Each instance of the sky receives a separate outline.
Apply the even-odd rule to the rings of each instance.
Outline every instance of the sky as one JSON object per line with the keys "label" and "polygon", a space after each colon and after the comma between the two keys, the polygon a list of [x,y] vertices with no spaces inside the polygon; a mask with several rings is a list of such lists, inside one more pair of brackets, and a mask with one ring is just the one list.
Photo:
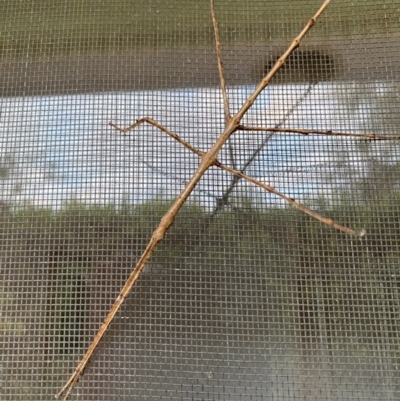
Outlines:
{"label": "sky", "polygon": [[[219,88],[189,88],[180,90],[90,94],[62,96],[11,98],[0,99],[0,165],[3,175],[0,182],[2,202],[15,205],[33,205],[58,208],[72,201],[90,204],[127,203],[138,204],[156,198],[162,199],[176,197],[198,165],[198,158],[165,134],[146,124],[124,136],[107,124],[111,121],[120,126],[128,126],[143,116],[150,117],[205,152],[211,146],[223,129],[224,117],[221,94]],[[266,141],[246,172],[296,199],[330,197],[352,180],[366,176],[369,154],[354,140],[324,137],[276,134],[269,137],[264,133],[235,132],[218,157],[220,161],[241,170],[259,146]],[[380,97],[382,84],[373,85],[367,98],[360,97],[355,84],[318,84],[316,85],[275,85],[265,90],[244,119],[243,124],[249,126],[274,126],[363,133],[371,111],[371,92]],[[193,194],[192,200],[210,209],[229,186],[233,177],[213,167],[205,176]],[[279,199],[241,180],[235,195],[253,199],[262,204],[282,204]],[[248,86],[229,87],[231,111],[235,113],[254,88]],[[349,99],[352,90],[356,95],[357,101],[352,103]]]}

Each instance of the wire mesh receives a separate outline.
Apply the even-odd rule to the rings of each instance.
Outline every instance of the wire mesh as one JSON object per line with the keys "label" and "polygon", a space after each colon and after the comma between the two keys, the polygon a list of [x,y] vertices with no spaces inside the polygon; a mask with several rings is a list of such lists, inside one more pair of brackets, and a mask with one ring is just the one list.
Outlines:
{"label": "wire mesh", "polygon": [[[398,400],[400,396],[400,327],[399,222],[400,142],[331,136],[331,132],[384,135],[399,135],[400,0],[351,1],[335,0],[245,116],[242,123],[247,126],[324,131],[327,135],[300,135],[288,132],[235,132],[218,155],[220,161],[278,189],[317,212],[366,235],[357,238],[334,230],[286,204],[282,199],[215,167],[210,168],[189,198],[100,343],[69,399],[105,401],[118,400]],[[124,136],[107,124],[111,121],[124,127],[147,115],[203,151],[207,151],[224,129],[225,117],[219,80],[209,2],[183,0],[161,1],[1,0],[0,27],[0,346],[0,399],[7,401],[52,399],[74,370],[166,210],[186,184],[199,164],[199,158],[154,127],[144,124]],[[236,112],[320,5],[321,0],[218,0],[215,6],[221,36],[222,54],[232,113]]]}

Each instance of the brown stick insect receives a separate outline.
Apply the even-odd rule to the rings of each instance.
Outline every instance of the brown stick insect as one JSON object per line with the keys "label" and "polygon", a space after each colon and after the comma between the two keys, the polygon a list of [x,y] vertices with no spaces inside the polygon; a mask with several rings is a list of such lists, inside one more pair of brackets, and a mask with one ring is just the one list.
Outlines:
{"label": "brown stick insect", "polygon": [[84,371],[86,365],[113,319],[140,276],[146,264],[174,221],[175,217],[205,173],[212,166],[217,167],[251,183],[281,198],[294,207],[331,227],[353,236],[363,236],[365,232],[357,232],[315,212],[293,199],[285,195],[266,183],[261,182],[236,169],[223,164],[217,159],[218,153],[230,137],[237,131],[280,133],[289,133],[303,135],[318,135],[351,137],[378,140],[400,139],[400,136],[381,136],[373,134],[353,134],[341,132],[281,128],[277,127],[248,127],[241,124],[243,118],[258,97],[271,81],[274,76],[292,53],[300,44],[302,40],[328,6],[332,0],[326,0],[315,14],[306,24],[303,29],[278,59],[269,71],[259,83],[254,91],[245,101],[237,113],[231,116],[224,75],[221,53],[221,47],[217,21],[215,13],[214,1],[210,0],[211,16],[214,29],[215,43],[220,82],[223,100],[225,119],[225,127],[212,147],[206,152],[197,149],[176,134],[149,117],[143,117],[127,128],[121,128],[112,123],[110,125],[124,134],[143,124],[150,124],[171,137],[192,152],[200,157],[200,164],[185,187],[176,199],[170,208],[162,218],[143,253],[119,294],[100,328],[81,361],[65,385],[56,396],[56,399],[64,394],[64,400],[68,397]]}

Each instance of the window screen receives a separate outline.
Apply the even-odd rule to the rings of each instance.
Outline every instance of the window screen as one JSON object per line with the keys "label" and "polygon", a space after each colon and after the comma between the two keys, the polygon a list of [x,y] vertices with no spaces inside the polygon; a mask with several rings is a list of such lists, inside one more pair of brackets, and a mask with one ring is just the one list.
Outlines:
{"label": "window screen", "polygon": [[[102,401],[123,400],[282,400],[400,400],[400,116],[400,0],[333,0],[239,123],[254,130],[235,129],[217,155],[218,162],[241,173],[242,177],[213,165],[207,170],[182,207],[93,354],[69,399]],[[164,214],[188,183],[203,159],[166,134],[167,129],[202,153],[209,150],[225,128],[226,120],[210,6],[208,0],[115,0],[111,2],[96,0],[0,0],[0,398],[5,401],[53,400],[81,360]],[[214,0],[230,115],[237,113],[324,1],[320,0]],[[147,121],[124,134],[109,124],[126,128],[145,116],[165,128],[164,132]],[[264,185],[264,189],[243,178],[243,173]],[[325,217],[325,223],[303,210]],[[332,227],[334,223],[346,228],[348,233]]]}

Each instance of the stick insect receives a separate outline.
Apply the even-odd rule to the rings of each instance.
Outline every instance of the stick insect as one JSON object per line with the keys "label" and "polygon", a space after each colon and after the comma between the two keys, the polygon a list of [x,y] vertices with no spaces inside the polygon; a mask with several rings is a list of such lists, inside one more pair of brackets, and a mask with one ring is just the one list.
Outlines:
{"label": "stick insect", "polygon": [[311,19],[306,24],[302,30],[259,83],[254,91],[247,99],[236,114],[231,115],[224,74],[221,52],[221,45],[217,20],[215,12],[214,1],[210,0],[211,17],[213,25],[219,77],[222,95],[225,119],[225,127],[212,147],[206,152],[199,150],[170,130],[149,117],[143,117],[127,128],[121,128],[113,123],[109,124],[121,133],[125,134],[143,124],[148,124],[155,127],[175,140],[200,158],[200,163],[187,184],[169,209],[162,218],[143,253],[124,285],[86,353],[65,385],[55,397],[59,398],[64,394],[65,401],[77,383],[94,351],[117,313],[143,271],[146,264],[174,221],[175,217],[205,173],[211,167],[217,167],[232,174],[239,179],[243,179],[279,197],[294,207],[327,225],[350,235],[360,237],[364,235],[364,231],[359,232],[338,223],[311,210],[299,202],[280,192],[271,186],[255,179],[241,171],[221,163],[217,158],[218,153],[233,134],[238,131],[278,133],[289,133],[301,135],[316,135],[350,137],[374,140],[387,140],[400,139],[400,135],[394,136],[382,136],[374,134],[354,134],[342,132],[338,132],[302,129],[293,129],[276,127],[255,127],[242,125],[241,121],[256,100],[295,49],[299,47],[300,43],[329,5],[332,0],[326,0]]}

